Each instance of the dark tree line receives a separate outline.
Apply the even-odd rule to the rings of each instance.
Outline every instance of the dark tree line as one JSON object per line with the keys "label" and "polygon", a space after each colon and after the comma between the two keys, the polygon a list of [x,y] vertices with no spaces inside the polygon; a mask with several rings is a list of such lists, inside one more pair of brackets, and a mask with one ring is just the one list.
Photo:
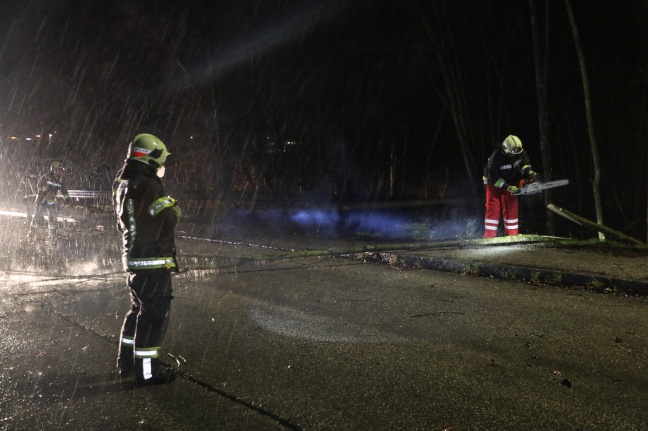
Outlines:
{"label": "dark tree line", "polygon": [[[174,187],[222,200],[268,195],[287,197],[308,193],[329,195],[331,201],[354,200],[361,202],[401,199],[481,198],[481,169],[491,151],[509,133],[520,135],[538,170],[549,179],[570,178],[571,186],[530,203],[529,211],[544,220],[549,200],[594,220],[603,214],[609,226],[638,237],[646,236],[647,205],[646,94],[646,6],[640,0],[611,5],[601,0],[573,4],[572,23],[563,0],[440,1],[408,0],[396,2],[291,0],[222,2],[205,1],[91,1],[81,4],[67,0],[11,2],[2,18],[0,60],[0,124],[4,146],[12,145],[7,136],[56,133],[56,140],[41,139],[36,146],[9,152],[25,166],[31,158],[64,158],[75,164],[80,182],[84,171],[109,171],[121,165],[129,138],[143,130],[161,135],[172,149],[168,179]],[[571,29],[577,24],[589,81],[589,114],[586,110],[582,66]],[[601,167],[594,167],[590,142],[595,135]],[[600,204],[594,204],[593,179],[599,182]],[[87,173],[88,179],[106,176]]]}

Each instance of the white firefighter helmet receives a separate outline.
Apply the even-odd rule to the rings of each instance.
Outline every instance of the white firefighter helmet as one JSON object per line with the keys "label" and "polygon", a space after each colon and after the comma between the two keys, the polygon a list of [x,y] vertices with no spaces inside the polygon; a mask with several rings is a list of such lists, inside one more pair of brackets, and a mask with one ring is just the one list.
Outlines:
{"label": "white firefighter helmet", "polygon": [[521,140],[517,136],[513,135],[508,135],[502,144],[502,148],[505,153],[514,155],[522,153],[523,149]]}

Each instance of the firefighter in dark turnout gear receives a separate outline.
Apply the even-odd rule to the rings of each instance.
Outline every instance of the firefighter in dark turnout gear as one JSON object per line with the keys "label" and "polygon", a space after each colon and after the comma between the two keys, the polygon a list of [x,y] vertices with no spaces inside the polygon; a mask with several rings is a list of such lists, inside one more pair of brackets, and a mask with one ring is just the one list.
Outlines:
{"label": "firefighter in dark turnout gear", "polygon": [[523,150],[521,141],[517,136],[509,135],[498,149],[489,157],[487,165],[484,171],[484,180],[486,191],[485,229],[483,237],[488,238],[496,237],[501,213],[504,223],[504,230],[508,236],[519,235],[519,218],[518,197],[520,181],[524,179],[538,179],[538,174],[532,170],[531,164],[527,153]]}
{"label": "firefighter in dark turnout gear", "polygon": [[57,194],[61,194],[66,203],[70,203],[70,198],[66,187],[62,181],[62,174],[64,170],[61,162],[55,161],[51,163],[50,170],[45,174],[39,178],[37,185],[37,194],[34,202],[35,206],[34,210],[34,214],[31,221],[28,238],[32,237],[37,226],[43,223],[44,219],[44,212],[47,212],[49,233],[49,237],[56,237],[58,214]]}
{"label": "firefighter in dark turnout gear", "polygon": [[115,208],[118,220],[118,228],[123,234],[123,265],[128,274],[127,283],[130,290],[131,305],[122,325],[117,364],[122,377],[129,377],[134,371],[137,386],[171,382],[176,377],[173,371],[160,365],[159,352],[167,327],[172,295],[171,271],[178,271],[174,234],[174,229],[182,213],[174,198],[166,196],[161,178],[164,170],[164,163],[169,153],[161,140],[151,134],[138,134],[129,146],[127,159],[116,181]]}

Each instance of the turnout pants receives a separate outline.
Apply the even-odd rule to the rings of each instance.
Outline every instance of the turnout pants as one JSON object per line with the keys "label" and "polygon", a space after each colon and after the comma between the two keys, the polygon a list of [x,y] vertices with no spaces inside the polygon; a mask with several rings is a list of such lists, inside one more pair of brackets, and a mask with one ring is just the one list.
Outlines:
{"label": "turnout pants", "polygon": [[[44,223],[44,213],[47,212],[49,233],[50,236],[56,236],[58,220],[58,206],[56,202],[44,202],[35,204],[35,210],[33,216],[31,216],[29,235],[31,235],[36,228]],[[30,217],[29,211],[27,214],[28,220]]]}
{"label": "turnout pants", "polygon": [[131,306],[125,317],[121,332],[117,364],[120,369],[130,369],[133,365],[134,361],[139,360],[145,363],[158,362],[159,350],[167,329],[172,296],[171,273],[165,269],[141,270],[136,273],[129,273],[127,281],[130,292]]}
{"label": "turnout pants", "polygon": [[489,238],[496,237],[499,224],[500,216],[504,221],[504,229],[507,235],[511,236],[519,234],[519,220],[518,215],[519,211],[518,204],[518,197],[505,190],[496,187],[489,182],[486,187],[486,201],[484,238]]}

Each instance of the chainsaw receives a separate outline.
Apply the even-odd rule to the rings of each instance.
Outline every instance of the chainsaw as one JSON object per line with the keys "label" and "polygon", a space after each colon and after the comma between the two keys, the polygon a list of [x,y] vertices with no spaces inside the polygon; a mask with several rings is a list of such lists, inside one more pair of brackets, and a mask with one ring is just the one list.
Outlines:
{"label": "chainsaw", "polygon": [[524,181],[520,188],[520,192],[515,195],[533,195],[538,194],[548,189],[564,186],[570,183],[568,179],[562,179],[553,181],[543,182],[536,181],[534,182]]}

